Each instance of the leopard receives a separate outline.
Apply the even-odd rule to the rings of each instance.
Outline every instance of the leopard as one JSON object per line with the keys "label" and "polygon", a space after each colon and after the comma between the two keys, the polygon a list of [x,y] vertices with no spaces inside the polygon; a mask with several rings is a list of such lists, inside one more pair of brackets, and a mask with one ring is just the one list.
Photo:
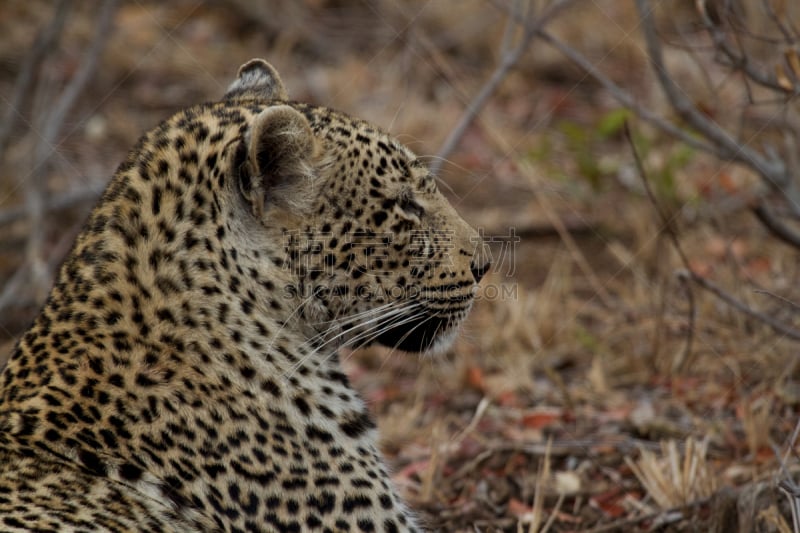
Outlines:
{"label": "leopard", "polygon": [[491,265],[488,246],[438,189],[437,179],[415,153],[376,126],[329,108],[291,100],[276,68],[260,58],[243,64],[222,99],[185,108],[144,134],[115,172],[57,272],[49,296],[28,330],[21,335],[0,375],[0,530],[12,532],[299,532],[423,532],[425,525],[400,497],[379,448],[375,419],[346,374],[342,353],[375,344],[408,353],[433,354],[449,350],[477,296],[480,281]]}

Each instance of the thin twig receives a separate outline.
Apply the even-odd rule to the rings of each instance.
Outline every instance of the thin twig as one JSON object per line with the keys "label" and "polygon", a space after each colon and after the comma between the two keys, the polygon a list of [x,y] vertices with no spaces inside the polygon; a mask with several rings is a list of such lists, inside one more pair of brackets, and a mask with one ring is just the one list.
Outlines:
{"label": "thin twig", "polygon": [[[631,94],[612,81],[581,53],[553,36],[542,27],[536,33],[543,40],[555,48],[603,86],[620,104],[634,112],[638,117],[693,148],[709,153],[720,159],[739,162],[757,171],[772,188],[780,191],[796,212],[799,208],[792,200],[793,190],[780,190],[787,185],[791,185],[789,171],[785,162],[775,155],[764,156],[740,142],[698,110],[670,77],[664,66],[662,51],[652,23],[652,4],[642,0],[637,0],[642,19],[642,24],[652,65],[673,108],[696,130],[703,135],[697,136],[690,129],[679,127],[636,101]],[[779,237],[796,247],[800,247],[800,238],[773,216],[767,219],[767,227]]]}
{"label": "thin twig", "polygon": [[721,153],[725,159],[742,163],[759,173],[771,186],[779,191],[789,183],[790,175],[783,161],[776,157],[767,158],[735,139],[724,129],[699,110],[672,78],[665,66],[661,44],[655,30],[653,19],[654,4],[646,0],[636,0],[636,5],[639,12],[641,25],[650,61],[659,83],[672,107],[688,124],[716,146],[716,152]]}
{"label": "thin twig", "polygon": [[[624,128],[624,133],[633,154],[637,170],[649,200],[656,211],[661,221],[663,230],[666,233],[686,270],[691,270],[687,255],[684,253],[671,219],[663,210],[658,202],[656,197],[652,190],[645,168],[632,137],[629,125],[626,121]],[[689,306],[688,317],[689,325],[684,348],[680,356],[673,361],[673,371],[679,372],[691,355],[695,328],[695,318],[696,312],[694,295],[689,284],[685,282],[685,287]]]}
{"label": "thin twig", "polygon": [[789,500],[789,503],[792,515],[793,531],[796,533],[800,532],[800,492],[796,485],[788,485],[787,480],[783,480],[778,484],[778,488],[786,495]]}
{"label": "thin twig", "polygon": [[682,282],[687,299],[688,305],[688,328],[686,342],[683,350],[679,356],[673,359],[672,364],[672,369],[673,373],[678,373],[684,368],[692,353],[696,319],[697,314],[694,293],[688,279],[678,275],[678,279]]}
{"label": "thin twig", "polygon": [[[437,174],[446,159],[458,145],[470,125],[511,69],[515,66],[539,31],[557,15],[576,0],[556,0],[539,16],[532,21],[526,21],[523,33],[517,46],[505,53],[496,69],[468,105],[456,126],[452,130],[440,149],[436,159],[430,165],[431,174]],[[514,17],[509,11],[509,18]]]}
{"label": "thin twig", "polygon": [[[614,299],[597,276],[573,237],[567,229],[563,220],[556,214],[555,210],[543,195],[538,194],[534,197],[539,207],[562,241],[576,264],[581,270],[599,299],[606,308],[613,308]],[[521,157],[516,162],[519,172],[528,178],[533,190],[541,189],[540,177],[529,161]],[[486,130],[488,136],[503,153],[509,154],[513,153],[513,147],[499,130],[490,128]]]}
{"label": "thin twig", "polygon": [[776,454],[780,462],[780,474],[788,478],[792,478],[789,472],[788,473],[787,463],[790,456],[795,448],[797,441],[799,435],[800,437],[800,420],[798,420],[792,433],[788,441],[785,454]]}
{"label": "thin twig", "polygon": [[788,306],[795,312],[800,312],[800,304],[794,302],[782,296],[767,290],[761,289],[753,291],[757,294],[764,294],[776,299],[782,303]]}
{"label": "thin twig", "polygon": [[605,88],[621,105],[635,113],[638,117],[683,142],[693,148],[721,157],[721,154],[716,147],[694,136],[663,118],[635,100],[631,94],[626,91],[604,74],[582,54],[544,30],[540,30],[538,34],[541,38],[582,69]]}
{"label": "thin twig", "polygon": [[689,270],[686,274],[693,282],[712,293],[732,307],[753,318],[767,325],[776,332],[792,340],[800,341],[800,331],[773,318],[761,312],[755,310],[740,300],[729,294],[712,282]]}
{"label": "thin twig", "polygon": [[666,516],[677,513],[681,513],[688,510],[692,510],[707,504],[712,500],[713,497],[692,502],[685,505],[662,511],[655,512],[637,517],[625,518],[587,530],[584,533],[607,533],[615,531],[627,531],[630,527],[645,521],[654,520],[662,516]]}
{"label": "thin twig", "polygon": [[[750,61],[749,57],[742,51],[740,52],[734,49],[726,38],[725,34],[718,25],[713,22],[704,6],[699,5],[698,10],[704,25],[710,36],[716,48],[731,62],[730,67],[741,71],[751,80],[760,85],[785,94],[786,89],[779,84],[774,74],[760,69]],[[794,94],[798,94],[799,89],[795,88]]]}
{"label": "thin twig", "polygon": [[[739,143],[694,107],[664,71],[660,47],[651,25],[644,33],[655,45],[658,54],[656,58],[656,72],[664,81],[670,89],[668,97],[679,101],[688,111],[682,111],[680,107],[671,101],[672,105],[689,123],[695,129],[703,133],[703,138],[697,136],[689,130],[677,126],[636,101],[631,94],[615,83],[578,51],[556,38],[545,30],[539,30],[538,35],[601,84],[621,105],[635,113],[638,117],[693,148],[703,151],[723,160],[730,160],[742,163],[757,171],[773,189],[789,182],[789,173],[783,161],[774,156],[767,160],[751,149]],[[800,237],[764,208],[756,213],[768,229],[784,241],[796,247],[800,247]],[[781,191],[792,206],[793,204],[786,191]],[[718,143],[718,139],[723,139],[723,144]]]}
{"label": "thin twig", "polygon": [[[491,444],[488,448],[497,453],[502,452],[511,452],[539,456],[547,453],[559,457],[571,455],[575,456],[594,455],[592,450],[600,448],[605,449],[613,448],[621,454],[630,453],[642,448],[650,450],[660,450],[660,443],[653,442],[628,436],[621,436],[617,438],[606,437],[590,438],[561,439],[553,441],[549,452],[546,444],[541,442],[498,442]],[[680,444],[678,448],[682,451]]]}
{"label": "thin twig", "polygon": [[467,426],[451,439],[451,446],[459,443],[475,430],[489,406],[491,405],[491,401],[484,396],[479,403],[471,420]]}
{"label": "thin twig", "polygon": [[800,39],[800,34],[796,28],[791,24],[791,20],[789,20],[789,27],[785,26],[781,18],[775,10],[773,4],[776,3],[768,0],[762,0],[761,4],[768,14],[773,22],[780,30],[787,42],[791,43],[799,39]]}

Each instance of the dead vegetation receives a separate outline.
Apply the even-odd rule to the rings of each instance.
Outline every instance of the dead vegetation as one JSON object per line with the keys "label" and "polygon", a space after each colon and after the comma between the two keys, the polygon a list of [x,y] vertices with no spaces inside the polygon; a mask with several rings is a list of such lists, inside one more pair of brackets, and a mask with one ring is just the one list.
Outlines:
{"label": "dead vegetation", "polygon": [[593,531],[800,531],[797,442],[800,396],[797,171],[800,14],[794,2],[671,1],[650,12],[650,3],[492,0],[351,3],[322,0],[272,2],[270,11],[246,1],[106,2],[100,4],[14,0],[0,8],[5,33],[0,41],[0,92],[3,121],[0,131],[0,331],[10,344],[42,302],[52,274],[105,181],[140,133],[183,105],[219,97],[238,64],[256,55],[275,63],[295,97],[345,110],[384,126],[439,168],[442,186],[465,217],[482,228],[494,251],[494,265],[470,324],[452,355],[431,360],[377,349],[359,351],[346,358],[349,373],[378,418],[385,451],[403,493],[434,530],[540,532]]}

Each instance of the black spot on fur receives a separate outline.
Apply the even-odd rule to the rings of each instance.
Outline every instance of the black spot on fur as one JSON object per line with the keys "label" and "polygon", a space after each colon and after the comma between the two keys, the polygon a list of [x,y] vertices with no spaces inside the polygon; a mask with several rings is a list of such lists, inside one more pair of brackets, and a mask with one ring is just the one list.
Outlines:
{"label": "black spot on fur", "polygon": [[350,514],[355,510],[362,508],[372,508],[372,501],[367,495],[358,495],[349,495],[344,498],[342,503],[342,507],[345,513]]}
{"label": "black spot on fur", "polygon": [[304,416],[308,416],[311,412],[311,409],[307,401],[303,398],[298,396],[294,398],[295,405],[300,411]]}
{"label": "black spot on fur", "polygon": [[130,463],[126,463],[121,466],[119,472],[122,479],[129,481],[136,481],[140,479],[143,472],[143,470],[137,466]]}
{"label": "black spot on fur", "polygon": [[107,467],[95,453],[87,450],[81,450],[78,454],[79,459],[84,466],[93,473],[97,475],[104,476],[107,474]]}
{"label": "black spot on fur", "polygon": [[378,226],[382,225],[383,223],[388,217],[387,213],[384,211],[376,211],[372,216],[374,224]]}
{"label": "black spot on fur", "polygon": [[344,422],[340,423],[340,429],[348,436],[352,438],[359,438],[366,432],[376,427],[375,424],[366,412],[357,413],[351,414]]}

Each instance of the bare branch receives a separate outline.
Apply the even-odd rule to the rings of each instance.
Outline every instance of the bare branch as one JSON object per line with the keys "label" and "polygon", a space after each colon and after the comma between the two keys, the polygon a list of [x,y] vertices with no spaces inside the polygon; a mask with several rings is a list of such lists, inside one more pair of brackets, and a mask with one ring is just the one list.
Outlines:
{"label": "bare branch", "polygon": [[762,0],[762,6],[766,11],[775,25],[779,28],[785,39],[789,42],[793,42],[800,39],[800,35],[795,27],[790,24],[788,28],[784,23],[779,15],[776,11],[772,1],[766,0]]}
{"label": "bare branch", "polygon": [[6,146],[22,112],[26,100],[30,93],[35,76],[47,53],[51,51],[53,45],[59,38],[71,3],[67,0],[60,0],[56,6],[54,15],[49,24],[40,31],[26,56],[16,80],[13,93],[8,103],[8,107],[0,126],[0,156],[4,155]]}
{"label": "bare branch", "polygon": [[800,312],[800,304],[796,303],[792,301],[787,298],[773,292],[766,290],[760,289],[753,291],[757,294],[763,294],[771,297],[777,300],[781,303],[789,307],[795,312]]}
{"label": "bare branch", "polygon": [[789,456],[792,454],[800,434],[800,420],[798,420],[792,433],[787,443],[785,455],[778,453],[777,455],[780,461],[780,474],[789,477],[789,472],[787,466]]}
{"label": "bare branch", "polygon": [[[101,55],[106,45],[112,26],[113,18],[119,0],[105,0],[97,20],[91,43],[81,59],[79,68],[61,94],[57,102],[47,113],[48,118],[41,133],[44,142],[38,146],[49,153],[54,151],[53,144],[63,125],[66,116],[73,106],[77,98],[83,91],[86,84],[94,73]],[[51,154],[47,153],[47,158]]]}
{"label": "bare branch", "polygon": [[17,295],[21,293],[28,279],[28,274],[27,269],[20,267],[5,282],[2,292],[0,292],[0,310],[5,310],[14,301],[18,300]]}
{"label": "bare branch", "polygon": [[[763,154],[749,147],[698,110],[671,78],[664,65],[661,45],[655,32],[652,17],[652,4],[644,0],[637,0],[649,57],[659,81],[673,108],[689,125],[691,129],[682,127],[673,123],[640,104],[625,90],[615,83],[579,52],[543,29],[537,30],[537,35],[564,55],[602,85],[621,105],[632,111],[640,118],[691,147],[708,153],[720,159],[741,163],[757,172],[767,184],[785,198],[792,214],[800,213],[800,193],[791,178],[790,166],[773,151],[766,146]],[[769,230],[779,238],[796,247],[800,247],[800,236],[784,224],[764,206],[755,213]],[[770,80],[758,72],[745,61],[745,74],[769,87]],[[741,61],[743,56],[732,49],[728,51]],[[791,147],[787,152],[792,158]]]}
{"label": "bare branch", "polygon": [[[741,71],[751,80],[758,84],[768,88],[782,93],[786,93],[786,89],[779,84],[774,74],[768,71],[761,70],[758,66],[753,64],[745,53],[737,51],[726,38],[725,34],[718,25],[713,22],[705,9],[699,9],[705,27],[712,39],[716,48],[730,61],[730,66],[735,69]],[[800,87],[795,88],[794,94],[800,94]]]}
{"label": "bare branch", "polygon": [[776,332],[792,340],[800,341],[800,331],[773,318],[759,311],[755,310],[740,300],[731,295],[715,284],[690,270],[684,273],[695,283],[701,287],[707,290],[732,307],[749,316],[767,325]]}
{"label": "bare branch", "polygon": [[777,217],[773,213],[763,202],[753,209],[753,213],[771,233],[780,239],[796,248],[800,248],[800,234],[798,234],[785,224]]}
{"label": "bare branch", "polygon": [[676,126],[639,103],[627,92],[604,74],[584,56],[574,49],[544,30],[540,30],[538,34],[543,40],[555,48],[574,63],[580,67],[603,86],[621,105],[634,112],[637,116],[661,130],[669,134],[693,148],[710,153],[717,156],[722,156],[715,146],[707,143],[686,131]]}
{"label": "bare branch", "polygon": [[[96,201],[106,183],[100,183],[87,186],[76,187],[72,189],[46,200],[43,208],[45,213],[49,213],[67,210],[76,206]],[[0,210],[0,226],[8,225],[22,219],[27,218],[28,214],[25,206],[15,206],[5,210]]]}
{"label": "bare branch", "polygon": [[[532,21],[525,21],[523,34],[517,45],[504,53],[498,66],[467,106],[457,125],[453,128],[430,167],[431,174],[437,174],[446,159],[457,146],[470,125],[511,69],[515,66],[539,31],[556,16],[576,0],[556,0],[540,15]],[[509,10],[509,18],[519,20],[518,15]]]}
{"label": "bare branch", "polygon": [[[30,284],[30,267],[23,263],[8,279],[0,294],[0,314],[4,313],[13,308],[18,309],[22,307],[41,305],[41,298],[36,295],[31,295],[28,285]],[[75,237],[75,229],[77,225],[72,225],[68,227],[62,227],[60,239],[53,245],[50,255],[50,263],[46,268],[54,268],[68,251]]]}
{"label": "bare branch", "polygon": [[721,153],[724,159],[743,163],[757,172],[774,188],[784,193],[782,188],[788,186],[790,175],[783,161],[776,157],[768,158],[753,150],[733,137],[724,129],[701,113],[671,77],[664,64],[662,48],[656,33],[653,20],[653,4],[645,0],[636,0],[637,7],[650,61],[657,78],[673,109],[691,126],[717,147],[716,153]]}
{"label": "bare branch", "polygon": [[26,247],[26,260],[30,275],[29,279],[35,290],[40,290],[46,283],[49,277],[49,266],[43,258],[45,187],[44,181],[49,160],[55,152],[57,139],[63,127],[65,118],[96,69],[101,54],[104,49],[109,36],[118,0],[106,0],[97,19],[95,32],[89,45],[82,58],[79,69],[64,89],[52,108],[42,113],[43,120],[37,144],[34,150],[34,165],[32,173],[23,183],[25,194],[25,206],[30,225],[30,233]]}

